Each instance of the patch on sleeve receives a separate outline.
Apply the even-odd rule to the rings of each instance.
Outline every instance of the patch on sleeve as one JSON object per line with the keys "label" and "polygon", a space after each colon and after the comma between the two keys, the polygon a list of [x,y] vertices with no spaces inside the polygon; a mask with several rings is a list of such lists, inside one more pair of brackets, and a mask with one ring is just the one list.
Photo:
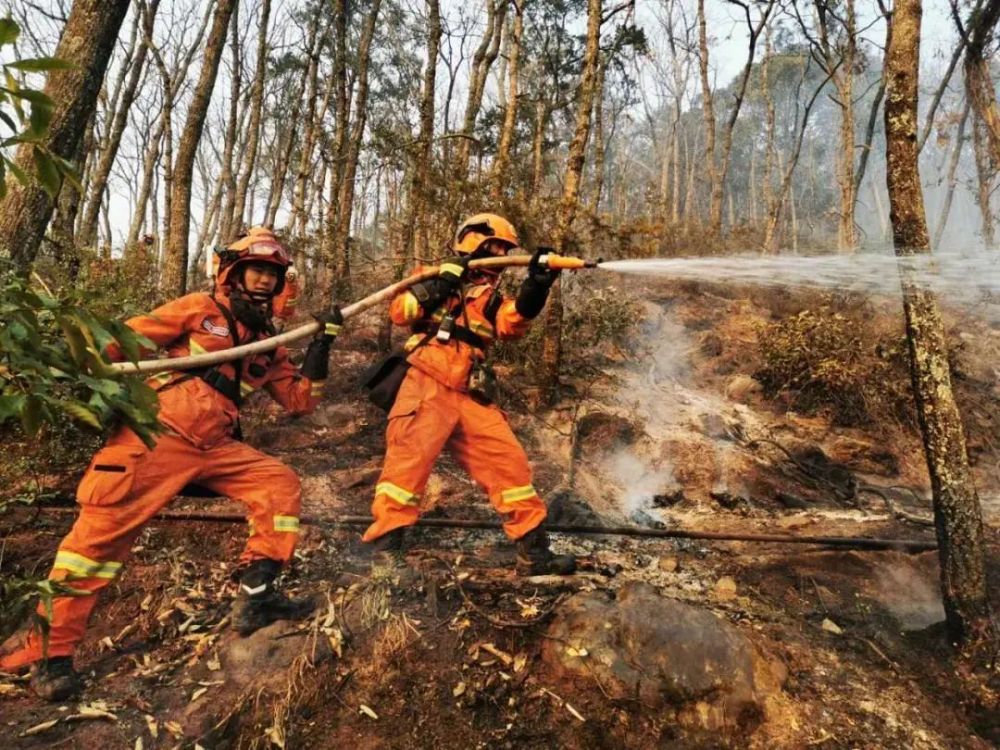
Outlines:
{"label": "patch on sleeve", "polygon": [[229,328],[225,326],[219,326],[214,324],[207,316],[203,321],[202,328],[212,335],[220,337],[228,337],[230,334]]}

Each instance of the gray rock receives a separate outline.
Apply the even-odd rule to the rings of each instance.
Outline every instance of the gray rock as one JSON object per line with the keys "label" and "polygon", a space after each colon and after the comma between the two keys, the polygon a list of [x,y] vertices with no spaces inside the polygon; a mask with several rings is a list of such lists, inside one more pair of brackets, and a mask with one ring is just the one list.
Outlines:
{"label": "gray rock", "polygon": [[550,627],[543,651],[546,662],[567,681],[598,682],[613,699],[637,700],[652,708],[675,710],[678,722],[691,729],[713,731],[755,725],[762,717],[766,698],[778,692],[787,675],[781,662],[764,656],[738,629],[705,610],[663,597],[649,584],[634,582],[623,587],[614,601],[603,591],[576,594],[561,607]]}
{"label": "gray rock", "polygon": [[312,630],[306,628],[307,623],[283,621],[278,621],[244,638],[235,636],[219,650],[225,680],[242,687],[251,683],[263,684],[278,683],[287,678],[287,671],[299,656],[304,656],[312,664],[317,664],[332,657],[332,651],[327,638],[321,632],[316,638]]}

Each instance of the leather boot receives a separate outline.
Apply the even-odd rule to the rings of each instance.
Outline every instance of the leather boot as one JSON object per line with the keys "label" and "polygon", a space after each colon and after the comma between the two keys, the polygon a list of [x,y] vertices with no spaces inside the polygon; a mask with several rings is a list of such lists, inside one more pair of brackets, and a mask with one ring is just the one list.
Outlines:
{"label": "leather boot", "polygon": [[314,610],[315,604],[310,598],[291,599],[276,589],[274,582],[282,566],[277,561],[266,559],[252,561],[244,570],[240,577],[240,589],[232,609],[231,619],[233,628],[242,636],[247,636],[259,629],[279,620],[299,620],[308,617]]}
{"label": "leather boot", "polygon": [[73,668],[73,661],[71,656],[62,656],[36,661],[31,665],[29,685],[32,691],[41,698],[48,701],[57,702],[70,698],[82,689],[82,681],[79,675]]}
{"label": "leather boot", "polygon": [[381,569],[393,571],[397,571],[406,567],[404,546],[405,532],[405,527],[400,527],[392,530],[371,542],[372,550],[372,570]]}
{"label": "leather boot", "polygon": [[546,575],[544,574],[567,575],[574,573],[576,569],[576,558],[570,555],[556,555],[550,549],[548,536],[544,530],[537,527],[516,541],[517,556],[516,569],[517,574],[523,576]]}

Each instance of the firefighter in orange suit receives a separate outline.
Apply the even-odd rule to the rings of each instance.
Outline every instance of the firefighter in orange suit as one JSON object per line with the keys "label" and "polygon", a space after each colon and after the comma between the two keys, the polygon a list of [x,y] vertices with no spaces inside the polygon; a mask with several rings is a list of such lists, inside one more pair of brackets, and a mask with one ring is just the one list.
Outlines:
{"label": "firefighter in orange suit", "polygon": [[[39,633],[31,633],[22,648],[0,659],[0,670],[19,670],[31,664],[31,685],[40,696],[60,701],[80,688],[72,664],[73,649],[81,639],[99,591],[116,579],[141,528],[190,483],[241,502],[248,507],[250,534],[238,568],[240,587],[232,612],[232,626],[243,636],[275,620],[301,618],[312,610],[312,602],[289,599],[273,586],[281,567],[292,558],[299,531],[300,483],[292,469],[238,440],[238,411],[242,398],[261,388],[293,414],[307,413],[315,407],[328,372],[329,350],[343,320],[337,307],[318,317],[325,326],[309,346],[301,368],[294,367],[285,348],[204,369],[161,373],[148,382],[158,393],[163,431],[151,450],[128,428],[119,429],[93,459],[78,488],[79,517],[59,546],[50,576],[87,595],[56,597],[49,628],[47,653]],[[252,232],[223,251],[214,294],[192,293],[128,321],[129,326],[175,357],[221,350],[273,335],[271,299],[281,292],[290,258],[273,235]],[[112,346],[107,355],[121,361],[122,353]]]}
{"label": "firefighter in orange suit", "polygon": [[493,214],[478,214],[467,219],[459,228],[453,245],[458,256],[444,262],[439,276],[417,284],[394,298],[389,309],[393,324],[412,327],[413,334],[407,343],[409,367],[389,414],[385,458],[372,507],[374,521],[362,538],[373,544],[375,564],[401,565],[404,528],[418,522],[419,500],[439,453],[446,447],[488,495],[493,507],[503,516],[505,533],[517,544],[517,571],[525,575],[574,572],[575,559],[553,554],[541,525],[546,517],[546,507],[533,486],[531,469],[526,454],[502,413],[482,387],[489,374],[482,366],[487,348],[494,339],[517,339],[526,333],[532,320],[540,313],[558,273],[540,266],[537,253],[516,299],[508,299],[498,290],[499,272],[467,268],[471,259],[505,254],[519,244],[516,230],[506,219]]}

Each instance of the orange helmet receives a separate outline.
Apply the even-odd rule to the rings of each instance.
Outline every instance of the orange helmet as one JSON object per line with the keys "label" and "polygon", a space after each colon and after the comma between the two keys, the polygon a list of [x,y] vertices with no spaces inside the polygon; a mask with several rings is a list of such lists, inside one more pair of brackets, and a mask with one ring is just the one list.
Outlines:
{"label": "orange helmet", "polygon": [[470,255],[476,253],[487,240],[499,240],[507,245],[506,250],[519,246],[519,238],[516,230],[510,222],[498,215],[489,213],[480,213],[467,218],[459,227],[456,233],[454,244],[454,251],[461,255]]}
{"label": "orange helmet", "polygon": [[285,286],[286,272],[292,262],[288,253],[271,230],[264,227],[254,227],[219,253],[219,262],[216,274],[216,283],[218,287],[227,287],[231,289],[239,279],[239,269],[250,263],[266,263],[276,266],[279,273],[278,282],[272,295],[279,295]]}

